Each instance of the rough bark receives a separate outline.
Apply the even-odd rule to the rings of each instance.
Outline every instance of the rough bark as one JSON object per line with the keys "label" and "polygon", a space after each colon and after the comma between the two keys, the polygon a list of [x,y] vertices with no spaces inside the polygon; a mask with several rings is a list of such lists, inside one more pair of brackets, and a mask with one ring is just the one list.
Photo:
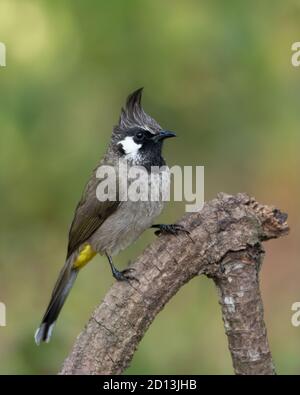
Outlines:
{"label": "rough bark", "polygon": [[163,235],[156,239],[132,265],[139,282],[125,283],[116,282],[111,288],[100,305],[96,308],[84,330],[78,337],[70,354],[64,363],[61,374],[121,374],[128,366],[141,339],[156,316],[178,290],[195,276],[204,274],[213,279],[219,291],[225,329],[227,335],[234,368],[237,374],[275,374],[263,317],[263,306],[259,290],[258,271],[262,263],[263,251],[261,242],[284,235],[288,232],[287,215],[282,213],[276,208],[260,204],[245,194],[227,195],[222,193],[215,199],[206,203],[201,211],[187,214],[178,222],[190,231],[190,235],[182,234],[178,236]]}
{"label": "rough bark", "polygon": [[224,273],[219,273],[213,277],[219,292],[219,297],[222,310],[225,331],[228,337],[229,349],[231,353],[234,369],[236,374],[253,374],[270,375],[275,374],[275,371],[270,352],[263,315],[263,305],[260,293],[258,277],[258,269],[260,265],[263,251],[259,244],[249,247],[246,250],[228,253],[221,262],[225,266]]}

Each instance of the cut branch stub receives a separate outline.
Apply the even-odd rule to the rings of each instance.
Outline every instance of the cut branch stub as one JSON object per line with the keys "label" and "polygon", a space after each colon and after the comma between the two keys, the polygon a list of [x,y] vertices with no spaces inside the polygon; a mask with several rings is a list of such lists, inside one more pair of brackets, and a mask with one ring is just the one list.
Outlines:
{"label": "cut branch stub", "polygon": [[[198,274],[205,274],[214,279],[220,291],[224,322],[229,340],[229,345],[236,373],[249,374],[257,372],[259,366],[265,367],[260,373],[272,373],[272,363],[267,341],[257,277],[257,270],[261,257],[261,241],[279,237],[288,233],[287,216],[275,208],[259,204],[245,194],[231,196],[221,193],[218,198],[206,203],[200,212],[186,214],[179,223],[190,231],[190,235],[182,234],[178,236],[162,235],[149,246],[133,265],[139,283],[115,283],[108,292],[103,301],[95,310],[86,327],[77,339],[71,353],[64,363],[61,374],[120,374],[127,368],[141,339],[158,313],[180,288]],[[239,328],[234,321],[235,313],[231,316],[226,313],[230,304],[224,297],[236,297],[240,284],[248,287],[251,282],[251,289],[245,289],[245,301],[243,309],[251,308],[248,318],[243,316],[236,304],[235,308],[239,316],[241,328],[251,332],[251,340],[245,335],[238,337]],[[251,323],[257,324],[255,328],[264,339],[258,346],[253,335]],[[257,361],[257,351],[264,360],[261,366]],[[258,259],[248,259],[256,251]],[[228,276],[235,280],[228,281]],[[247,358],[247,348],[250,354]],[[231,332],[235,338],[230,337]],[[242,265],[237,269],[238,264]]]}
{"label": "cut branch stub", "polygon": [[234,369],[236,374],[251,374],[270,375],[275,374],[275,371],[269,347],[263,313],[263,305],[259,288],[258,271],[262,263],[263,251],[259,243],[244,250],[235,252],[230,252],[223,258],[222,263],[224,270],[213,277],[219,292],[219,299],[221,306],[224,326],[228,339],[229,349],[231,353]]}

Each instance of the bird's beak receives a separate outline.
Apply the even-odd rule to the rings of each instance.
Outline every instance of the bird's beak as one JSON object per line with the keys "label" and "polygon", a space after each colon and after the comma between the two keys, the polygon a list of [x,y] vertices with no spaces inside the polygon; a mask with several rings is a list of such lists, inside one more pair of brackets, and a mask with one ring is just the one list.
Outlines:
{"label": "bird's beak", "polygon": [[154,139],[155,139],[156,142],[163,140],[167,138],[177,137],[175,133],[170,131],[163,130],[161,131],[156,135]]}

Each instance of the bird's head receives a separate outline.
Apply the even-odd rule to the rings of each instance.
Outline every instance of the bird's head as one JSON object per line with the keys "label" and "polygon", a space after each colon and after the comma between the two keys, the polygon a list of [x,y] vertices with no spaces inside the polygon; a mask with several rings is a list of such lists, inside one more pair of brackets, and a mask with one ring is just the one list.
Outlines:
{"label": "bird's head", "polygon": [[117,151],[118,155],[132,161],[136,164],[143,165],[150,162],[152,166],[161,165],[161,156],[162,146],[163,142],[166,138],[175,137],[175,133],[163,129],[153,118],[146,114],[141,105],[142,88],[137,90],[128,96],[125,107],[122,108],[118,126],[114,128],[112,141],[114,146],[115,151]]}

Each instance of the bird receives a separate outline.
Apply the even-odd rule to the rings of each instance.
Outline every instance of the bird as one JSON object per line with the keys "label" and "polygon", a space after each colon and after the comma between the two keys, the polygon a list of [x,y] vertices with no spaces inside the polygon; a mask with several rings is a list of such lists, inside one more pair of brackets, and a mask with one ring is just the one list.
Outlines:
{"label": "bird", "polygon": [[[85,187],[80,200],[76,207],[69,231],[66,259],[53,289],[50,301],[43,316],[41,323],[34,336],[37,346],[42,342],[49,342],[57,319],[69,293],[81,269],[97,254],[106,256],[114,278],[119,281],[131,281],[138,280],[133,274],[134,269],[128,268],[122,271],[118,270],[114,264],[112,257],[129,246],[148,228],[156,228],[155,234],[170,233],[174,235],[186,230],[180,225],[155,224],[155,219],[162,212],[165,202],[161,199],[154,201],[126,201],[120,200],[118,196],[114,199],[101,201],[97,198],[96,190],[99,183],[97,172],[100,166],[112,166],[115,170],[120,162],[126,163],[129,168],[133,166],[143,166],[149,173],[152,167],[163,168],[166,164],[162,154],[162,149],[164,140],[175,137],[175,133],[162,128],[157,121],[145,112],[141,103],[143,88],[139,88],[127,97],[126,104],[122,107],[118,123],[113,129],[110,141],[103,157],[94,169]],[[168,177],[163,188],[168,188]]]}

